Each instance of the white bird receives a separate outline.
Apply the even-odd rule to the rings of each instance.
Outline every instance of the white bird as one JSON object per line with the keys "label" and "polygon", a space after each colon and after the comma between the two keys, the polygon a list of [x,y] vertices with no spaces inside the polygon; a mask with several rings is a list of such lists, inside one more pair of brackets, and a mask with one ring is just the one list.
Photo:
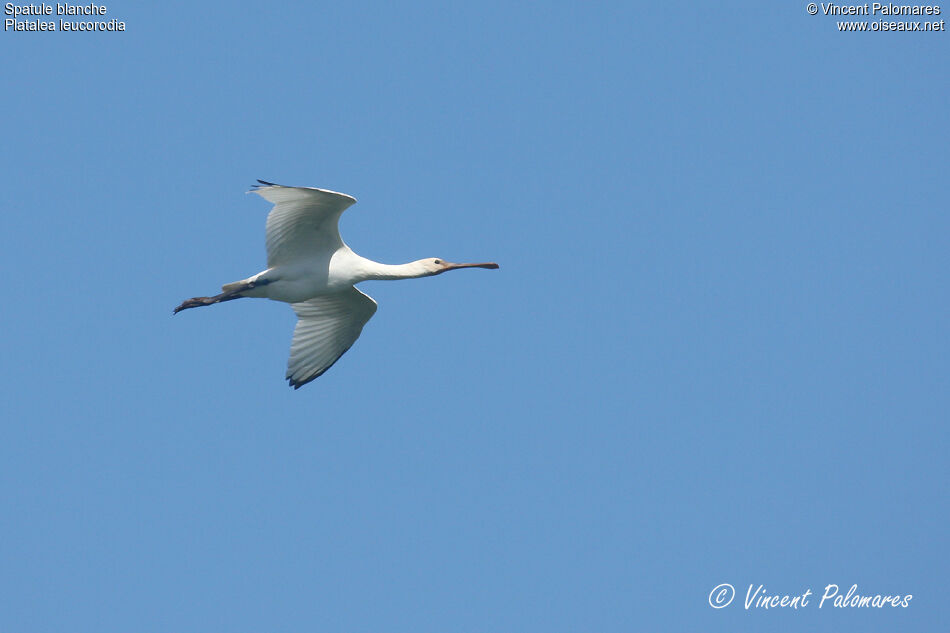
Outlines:
{"label": "white bird", "polygon": [[252,191],[275,205],[268,215],[266,225],[267,269],[246,279],[223,285],[221,294],[211,297],[196,297],[183,301],[173,312],[245,297],[262,297],[291,304],[298,318],[293,337],[286,375],[289,384],[296,389],[322,375],[353,345],[378,307],[374,300],[353,286],[365,280],[406,279],[430,276],[461,268],[499,268],[496,263],[451,263],[438,258],[423,259],[400,265],[386,265],[362,257],[353,252],[341,239],[337,225],[342,212],[356,202],[352,196],[332,191],[306,187],[289,187],[259,180]]}

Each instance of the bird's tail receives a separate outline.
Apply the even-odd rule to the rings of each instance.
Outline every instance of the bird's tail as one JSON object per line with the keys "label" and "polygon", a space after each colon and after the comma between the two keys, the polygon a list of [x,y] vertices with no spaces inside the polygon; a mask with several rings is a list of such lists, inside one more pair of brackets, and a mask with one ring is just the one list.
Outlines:
{"label": "bird's tail", "polygon": [[223,285],[222,288],[223,293],[228,293],[235,292],[248,289],[249,283],[247,279],[239,281],[228,283]]}
{"label": "bird's tail", "polygon": [[268,271],[263,271],[245,279],[225,284],[221,287],[224,294],[237,293],[250,290],[256,287],[266,285],[272,281],[265,276]]}

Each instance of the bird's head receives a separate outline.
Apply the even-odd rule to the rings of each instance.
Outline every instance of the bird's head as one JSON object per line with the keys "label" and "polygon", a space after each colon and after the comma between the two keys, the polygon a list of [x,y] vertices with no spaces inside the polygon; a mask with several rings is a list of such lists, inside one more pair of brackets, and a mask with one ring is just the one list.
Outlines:
{"label": "bird's head", "polygon": [[437,275],[450,270],[465,268],[475,268],[498,269],[498,264],[492,262],[484,263],[452,263],[440,258],[427,258],[419,262],[429,275]]}

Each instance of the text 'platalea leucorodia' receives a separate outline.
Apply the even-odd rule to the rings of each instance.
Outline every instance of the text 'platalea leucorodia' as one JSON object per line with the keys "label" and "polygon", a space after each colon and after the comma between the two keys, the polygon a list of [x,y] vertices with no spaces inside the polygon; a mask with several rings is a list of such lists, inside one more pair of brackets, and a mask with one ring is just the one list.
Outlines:
{"label": "text 'platalea leucorodia'", "polygon": [[450,270],[465,268],[498,269],[497,263],[451,263],[434,257],[399,265],[381,264],[355,254],[341,239],[337,225],[342,212],[357,201],[352,196],[327,190],[305,187],[288,187],[262,181],[251,190],[275,205],[268,215],[266,225],[267,269],[246,279],[223,285],[221,295],[186,299],[173,312],[246,297],[266,298],[291,304],[298,317],[290,351],[286,379],[296,389],[322,375],[352,346],[378,307],[374,300],[354,287],[356,283],[369,280],[407,279],[437,275]]}

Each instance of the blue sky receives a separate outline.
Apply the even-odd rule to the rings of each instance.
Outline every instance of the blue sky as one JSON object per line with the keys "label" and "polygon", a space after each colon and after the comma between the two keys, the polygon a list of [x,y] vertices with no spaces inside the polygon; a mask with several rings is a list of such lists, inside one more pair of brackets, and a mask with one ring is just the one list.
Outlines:
{"label": "blue sky", "polygon": [[[3,278],[0,627],[4,632],[409,631],[930,631],[947,629],[948,335],[947,33],[838,33],[833,17],[807,15],[804,3],[271,3],[108,3],[108,17],[126,21],[125,33],[1,33],[4,129],[0,145]],[[344,239],[361,255],[392,264],[424,257],[500,262],[500,271],[463,271],[425,280],[362,284],[381,306],[356,345],[326,375],[295,393],[282,379],[295,316],[286,305],[250,299],[171,316],[174,305],[264,268],[263,227],[269,204],[244,193],[256,178],[344,191],[359,199],[340,222]],[[763,584],[770,594],[820,593],[831,582],[864,594],[913,594],[907,609],[778,609],[742,609],[746,588]],[[714,611],[708,595],[721,582],[737,588],[734,604]]]}

